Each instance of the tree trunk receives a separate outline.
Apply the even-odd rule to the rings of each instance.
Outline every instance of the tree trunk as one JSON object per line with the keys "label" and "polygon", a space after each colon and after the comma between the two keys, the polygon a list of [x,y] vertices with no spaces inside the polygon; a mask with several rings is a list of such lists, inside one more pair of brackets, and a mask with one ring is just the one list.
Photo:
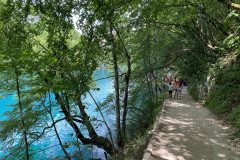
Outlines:
{"label": "tree trunk", "polygon": [[129,85],[131,70],[131,66],[130,57],[126,48],[124,44],[123,43],[124,48],[123,46],[124,50],[125,56],[127,60],[128,67],[127,72],[125,76],[125,91],[123,105],[123,114],[122,129],[123,135],[126,136],[126,121],[127,113],[128,97],[128,93]]}
{"label": "tree trunk", "polygon": [[130,77],[131,72],[131,68],[130,57],[129,57],[127,52],[126,51],[126,56],[128,63],[128,68],[127,72],[125,76],[125,92],[123,104],[123,114],[122,129],[123,135],[126,136],[126,121],[127,113],[128,97],[128,92]]}
{"label": "tree trunk", "polygon": [[240,4],[229,2],[224,1],[226,0],[216,0],[219,2],[231,7],[238,9],[240,9]]}
{"label": "tree trunk", "polygon": [[19,82],[19,76],[16,70],[16,77],[17,89],[18,101],[20,112],[21,119],[23,128],[23,133],[25,142],[26,156],[27,160],[29,160],[29,155],[28,146],[27,135],[26,128],[24,120],[23,111],[21,101]]}
{"label": "tree trunk", "polygon": [[113,63],[114,69],[114,73],[115,77],[114,81],[115,93],[116,112],[116,120],[117,134],[117,138],[118,146],[122,146],[122,137],[121,132],[120,117],[121,119],[120,112],[120,102],[119,87],[119,83],[118,70],[118,66],[116,52],[116,46],[114,40],[113,29],[113,25],[111,21],[111,20],[109,21],[110,25],[110,29],[109,33],[110,39],[112,50]]}
{"label": "tree trunk", "polygon": [[143,56],[143,61],[145,73],[145,78],[147,83],[149,95],[149,98],[152,99],[152,93],[151,89],[150,80],[148,79],[150,79],[149,75],[147,71],[148,66],[147,65],[147,59],[144,53],[145,52],[144,45],[144,41],[142,41],[142,47],[144,58]]}
{"label": "tree trunk", "polygon": [[[156,30],[156,22],[154,25],[154,49],[155,55],[154,56],[155,60],[155,64],[157,64],[157,45]],[[158,77],[157,70],[155,70],[155,103],[159,102],[158,101]]]}
{"label": "tree trunk", "polygon": [[[146,72],[145,71],[145,76],[148,87],[148,89],[150,100],[152,98],[152,94],[151,87],[149,79],[149,74]],[[147,67],[146,58],[144,57],[143,60],[144,68],[147,72]]]}
{"label": "tree trunk", "polygon": [[[55,94],[55,98],[60,106],[65,116],[67,121],[69,124],[73,129],[76,134],[77,138],[84,144],[92,144],[97,146],[98,147],[103,149],[108,153],[113,156],[116,152],[117,154],[117,150],[115,147],[108,139],[101,136],[98,136],[94,129],[94,128],[90,122],[90,118],[89,117],[85,111],[85,106],[82,105],[81,99],[81,95],[79,90],[77,88],[77,92],[76,99],[78,102],[79,109],[82,114],[83,118],[83,120],[81,123],[86,126],[89,133],[90,138],[85,138],[81,132],[77,125],[72,118],[71,114],[70,113],[70,107],[68,102],[66,106],[62,99],[59,93],[57,92],[53,93]],[[73,81],[78,83],[76,80],[75,76],[69,73],[66,73],[67,75],[71,77]],[[48,79],[46,78],[44,78],[45,83],[48,83]],[[37,73],[41,76],[43,75],[39,72]],[[44,47],[45,50],[49,50],[48,49]],[[67,96],[66,93],[65,96]]]}
{"label": "tree trunk", "polygon": [[[150,50],[151,52],[150,47],[151,47],[150,40],[150,36],[148,33],[147,38],[147,43],[149,51],[148,49],[147,54],[148,67],[149,65],[151,68],[152,63],[151,65],[151,59],[150,52],[151,54]],[[154,92],[153,91],[153,76],[154,78],[153,70],[151,70],[149,74],[149,81],[150,91],[153,99]]]}
{"label": "tree trunk", "polygon": [[[105,151],[111,155],[114,155],[117,151],[116,149],[107,138],[100,136],[99,137],[95,131],[95,130],[90,121],[90,118],[85,111],[85,107],[82,103],[80,98],[80,94],[76,96],[76,100],[78,100],[78,106],[81,113],[82,119],[82,124],[85,125],[89,133],[90,138],[85,138],[81,132],[77,125],[74,121],[71,115],[68,111],[59,93],[55,93],[55,98],[60,106],[67,120],[67,121],[74,130],[78,139],[80,139],[83,144],[91,144],[95,145],[100,148],[104,149]],[[77,92],[78,94],[78,91]]]}
{"label": "tree trunk", "polygon": [[130,57],[125,45],[122,39],[121,38],[120,34],[116,28],[115,29],[117,34],[122,44],[125,57],[126,57],[127,63],[127,72],[125,76],[125,88],[123,104],[123,110],[122,131],[124,138],[126,135],[126,122],[127,112],[128,98],[128,94],[129,84],[131,72],[131,60],[130,62],[131,57]]}

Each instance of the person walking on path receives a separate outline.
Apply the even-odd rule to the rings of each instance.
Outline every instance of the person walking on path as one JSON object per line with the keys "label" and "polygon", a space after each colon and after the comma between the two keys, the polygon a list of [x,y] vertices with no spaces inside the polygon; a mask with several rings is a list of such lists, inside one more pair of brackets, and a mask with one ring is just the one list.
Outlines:
{"label": "person walking on path", "polygon": [[173,86],[170,80],[169,84],[168,88],[169,86],[169,98],[173,98],[172,97]]}
{"label": "person walking on path", "polygon": [[182,90],[180,84],[181,83],[177,83],[177,99],[180,100],[181,90]]}
{"label": "person walking on path", "polygon": [[174,87],[174,99],[177,97],[178,100],[178,92],[177,91],[178,87],[177,83],[178,85],[178,81],[175,80]]}
{"label": "person walking on path", "polygon": [[180,96],[184,95],[182,94],[183,88],[183,80],[181,78],[180,82],[181,92]]}

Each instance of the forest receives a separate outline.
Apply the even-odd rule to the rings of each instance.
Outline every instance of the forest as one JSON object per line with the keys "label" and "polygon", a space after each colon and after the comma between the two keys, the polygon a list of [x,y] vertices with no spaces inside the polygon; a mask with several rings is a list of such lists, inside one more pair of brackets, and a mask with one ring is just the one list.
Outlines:
{"label": "forest", "polygon": [[[240,0],[116,0],[0,0],[0,126],[0,159],[89,159],[100,158],[105,159],[123,156],[125,145],[131,145],[129,153],[134,150],[136,146],[135,142],[143,136],[150,130],[166,96],[162,78],[169,73],[174,77],[182,78],[189,82],[188,90],[195,99],[201,102],[213,112],[235,127],[240,133],[240,46]],[[99,76],[100,72],[104,72],[103,76]]]}

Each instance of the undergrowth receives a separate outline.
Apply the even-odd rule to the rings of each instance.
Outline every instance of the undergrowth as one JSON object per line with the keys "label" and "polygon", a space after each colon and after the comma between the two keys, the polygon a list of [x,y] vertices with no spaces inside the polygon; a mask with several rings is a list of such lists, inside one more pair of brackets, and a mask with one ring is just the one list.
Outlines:
{"label": "undergrowth", "polygon": [[[204,106],[208,108],[213,112],[220,116],[228,122],[228,124],[233,125],[238,131],[239,136],[240,134],[240,81],[240,59],[237,59],[237,60],[231,63],[231,65],[227,65],[223,66],[223,65],[217,69],[213,70],[215,71],[215,77],[214,84],[211,89],[210,94],[206,97]],[[197,100],[198,100],[198,94],[196,91],[196,87],[197,83],[194,83],[189,89],[189,91],[193,97]]]}
{"label": "undergrowth", "polygon": [[192,84],[188,86],[188,90],[189,92],[196,101],[198,101],[199,100],[198,93],[197,91],[196,93],[197,89],[197,83],[190,83]]}
{"label": "undergrowth", "polygon": [[[166,96],[166,94],[162,94],[159,96],[159,100],[157,104],[153,102],[153,101],[146,97],[145,93],[144,93],[138,98],[133,100],[132,103],[138,104],[138,111],[140,112],[135,112],[134,109],[130,110],[130,114],[131,120],[127,127],[128,129],[128,134],[127,143],[129,147],[128,146],[128,151],[126,155],[120,155],[117,157],[113,159],[116,160],[123,160],[129,158],[138,159],[142,159],[143,151],[147,146],[148,145],[149,135],[149,131],[153,129],[153,125],[155,121],[157,115],[161,109]],[[142,103],[138,103],[140,98]]]}

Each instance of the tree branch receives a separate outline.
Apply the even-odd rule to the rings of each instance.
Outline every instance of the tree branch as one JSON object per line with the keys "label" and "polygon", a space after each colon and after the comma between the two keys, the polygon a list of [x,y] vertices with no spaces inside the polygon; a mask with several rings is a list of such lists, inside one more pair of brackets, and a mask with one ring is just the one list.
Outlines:
{"label": "tree branch", "polygon": [[66,117],[64,117],[64,118],[56,120],[56,121],[49,126],[45,127],[40,135],[36,135],[35,133],[35,136],[38,136],[37,139],[34,140],[30,143],[28,144],[30,145],[41,138],[45,133],[46,130],[51,128],[57,123],[61,121],[66,119]]}
{"label": "tree branch", "polygon": [[153,68],[140,73],[139,72],[137,76],[134,76],[134,78],[136,78],[142,75],[147,73],[152,72],[155,70],[157,70],[162,69],[167,67],[176,61],[176,59],[184,55],[182,54],[178,56],[177,56],[171,61],[167,64],[163,66],[155,67]]}
{"label": "tree branch", "polygon": [[240,5],[238,4],[229,2],[229,4],[230,6],[235,8],[240,9]]}

